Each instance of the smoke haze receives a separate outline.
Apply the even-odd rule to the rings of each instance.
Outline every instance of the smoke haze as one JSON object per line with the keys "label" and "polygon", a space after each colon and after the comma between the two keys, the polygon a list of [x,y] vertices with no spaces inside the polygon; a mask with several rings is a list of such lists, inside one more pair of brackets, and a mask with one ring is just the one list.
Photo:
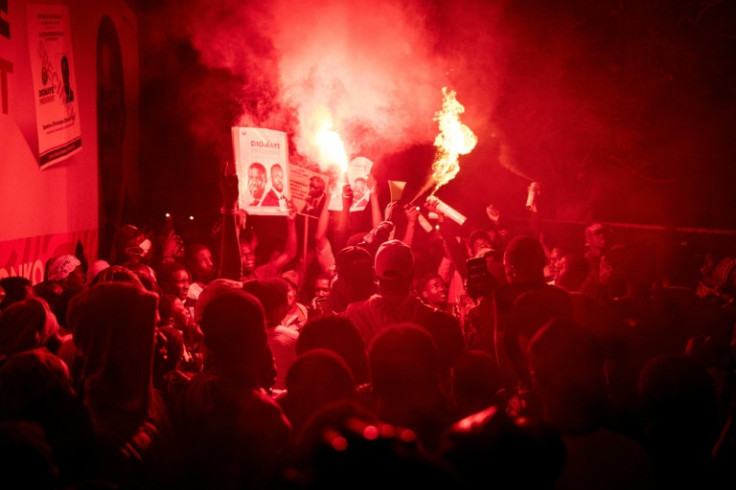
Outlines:
{"label": "smoke haze", "polygon": [[[461,119],[478,137],[478,147],[460,159],[461,171],[441,192],[452,204],[485,207],[464,197],[478,195],[507,209],[522,209],[530,180],[543,182],[545,210],[561,219],[660,222],[734,227],[736,199],[726,183],[734,180],[732,134],[736,123],[735,2],[693,2],[689,0],[564,0],[557,2],[539,0],[327,1],[165,1],[146,9],[146,56],[156,60],[143,70],[148,80],[174,72],[178,105],[164,115],[181,121],[205,153],[228,158],[230,125],[251,125],[286,131],[297,155],[314,160],[313,134],[328,121],[341,136],[350,158],[360,155],[379,163],[385,157],[404,175],[423,174],[431,162],[391,158],[398,154],[427,156],[411,149],[431,144],[438,130],[434,115],[441,105],[443,86],[453,90],[466,110]],[[180,60],[192,56],[197,60],[193,69]]]}

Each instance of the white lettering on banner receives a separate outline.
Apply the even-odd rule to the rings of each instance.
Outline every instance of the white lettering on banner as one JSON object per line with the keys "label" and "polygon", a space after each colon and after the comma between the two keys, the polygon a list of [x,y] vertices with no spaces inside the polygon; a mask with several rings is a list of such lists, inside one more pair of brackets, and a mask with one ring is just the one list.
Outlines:
{"label": "white lettering on banner", "polygon": [[23,277],[30,280],[32,284],[36,284],[44,280],[44,265],[41,260],[36,260],[36,261],[20,264],[17,269],[13,266],[9,266],[9,270],[5,268],[0,268],[0,279],[3,279],[7,277]]}
{"label": "white lettering on banner", "polygon": [[280,144],[276,143],[251,140],[251,146],[254,147],[265,148],[269,148],[280,149]]}

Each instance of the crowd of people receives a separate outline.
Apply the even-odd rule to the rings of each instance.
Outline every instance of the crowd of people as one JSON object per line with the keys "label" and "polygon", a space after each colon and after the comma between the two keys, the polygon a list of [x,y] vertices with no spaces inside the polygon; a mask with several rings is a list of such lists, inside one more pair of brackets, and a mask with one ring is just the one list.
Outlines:
{"label": "crowd of people", "polygon": [[[621,242],[611,227],[592,222],[574,244],[548,238],[531,209],[529,226],[512,230],[494,205],[486,209],[487,221],[463,227],[444,217],[431,197],[420,207],[395,200],[381,210],[375,181],[367,185],[370,203],[360,217],[351,212],[355,198],[349,186],[342,189],[343,212],[328,211],[324,181],[311,181],[308,202],[300,211],[289,200],[287,218],[262,217],[263,228],[239,209],[237,176],[223,176],[221,220],[200,237],[182,236],[168,225],[157,233],[139,223],[119,228],[109,257],[88,263],[84,256],[62,255],[48,260],[42,284],[11,276],[0,281],[0,444],[3,485],[27,488],[228,488],[289,489],[346,488],[536,488],[541,489],[728,488],[736,484],[736,431],[733,420],[736,409],[736,253],[709,253],[678,242],[662,248],[638,239]],[[429,212],[437,222],[429,232],[420,232],[416,222]],[[279,240],[265,239],[265,229],[279,229]]]}

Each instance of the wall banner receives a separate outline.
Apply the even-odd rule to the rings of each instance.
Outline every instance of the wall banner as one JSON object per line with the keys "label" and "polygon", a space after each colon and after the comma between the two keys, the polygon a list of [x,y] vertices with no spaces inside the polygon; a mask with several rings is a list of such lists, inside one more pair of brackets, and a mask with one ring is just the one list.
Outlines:
{"label": "wall banner", "polygon": [[68,8],[60,5],[27,5],[28,30],[31,68],[32,72],[39,147],[39,165],[43,167],[64,160],[81,149],[81,126],[79,118],[74,58],[72,48]]}
{"label": "wall banner", "polygon": [[24,277],[30,280],[32,284],[36,284],[44,280],[44,270],[46,262],[50,258],[66,254],[74,254],[81,245],[85,260],[89,261],[98,256],[98,248],[97,229],[74,232],[46,235],[0,242],[0,279],[11,276],[17,276]]}

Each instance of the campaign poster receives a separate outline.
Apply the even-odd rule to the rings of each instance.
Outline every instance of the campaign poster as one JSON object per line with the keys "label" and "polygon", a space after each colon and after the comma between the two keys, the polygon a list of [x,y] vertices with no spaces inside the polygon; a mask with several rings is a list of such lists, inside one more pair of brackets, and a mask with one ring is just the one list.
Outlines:
{"label": "campaign poster", "polygon": [[291,195],[292,199],[299,214],[303,214],[318,217],[322,208],[322,204],[326,198],[329,180],[328,176],[321,173],[318,165],[306,159],[291,159],[289,167],[289,175]]}
{"label": "campaign poster", "polygon": [[[373,163],[372,161],[364,157],[357,157],[349,162],[347,170],[347,181],[350,185],[353,192],[353,203],[350,208],[350,212],[363,211],[368,205],[370,201],[370,190],[369,186],[370,178],[370,173]],[[335,185],[330,197],[329,206],[329,211],[342,211],[342,187],[344,184],[344,177],[341,185]]]}
{"label": "campaign poster", "polygon": [[232,127],[232,135],[235,164],[239,180],[239,206],[251,215],[284,216],[288,215],[287,200],[290,196],[287,136],[285,132],[268,129],[247,127]]}
{"label": "campaign poster", "polygon": [[42,168],[61,161],[81,150],[82,144],[78,105],[78,97],[71,37],[68,8],[60,5],[34,5],[28,4],[27,9],[29,45],[36,113],[39,153],[39,164]]}

